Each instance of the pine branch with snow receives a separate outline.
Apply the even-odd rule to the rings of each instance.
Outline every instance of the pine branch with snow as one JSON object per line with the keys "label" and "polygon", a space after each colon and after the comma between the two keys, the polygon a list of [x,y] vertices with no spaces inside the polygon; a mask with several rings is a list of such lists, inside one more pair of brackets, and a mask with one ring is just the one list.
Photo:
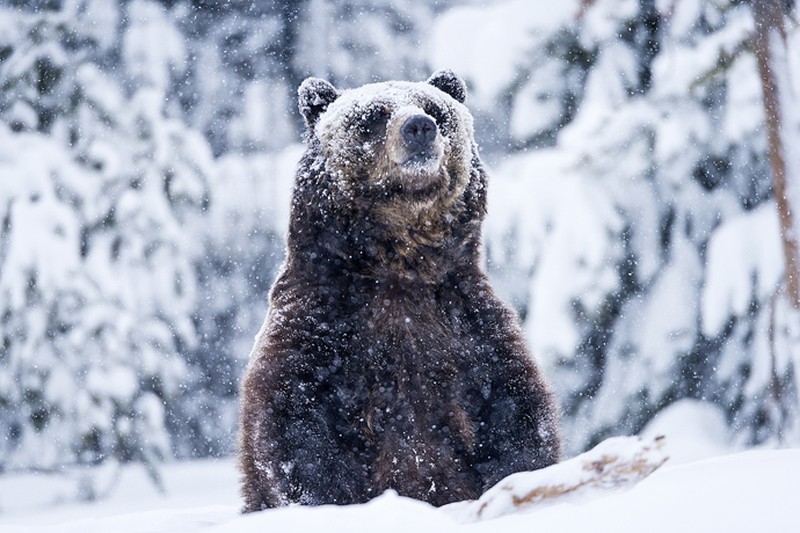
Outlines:
{"label": "pine branch with snow", "polygon": [[502,480],[476,500],[451,504],[442,508],[461,522],[473,522],[492,519],[570,498],[593,496],[600,491],[624,489],[630,488],[650,475],[667,461],[668,457],[664,450],[664,437],[658,436],[647,441],[638,437],[618,437],[605,440],[592,449],[576,457],[540,470],[512,474]]}

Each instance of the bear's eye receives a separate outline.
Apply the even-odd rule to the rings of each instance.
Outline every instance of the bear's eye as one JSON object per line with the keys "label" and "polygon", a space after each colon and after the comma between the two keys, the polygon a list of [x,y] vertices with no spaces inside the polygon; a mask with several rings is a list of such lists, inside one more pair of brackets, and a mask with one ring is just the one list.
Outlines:
{"label": "bear's eye", "polygon": [[379,135],[384,131],[390,115],[389,110],[384,107],[374,107],[367,111],[363,116],[361,124],[361,128],[364,134],[370,137],[374,137]]}
{"label": "bear's eye", "polygon": [[433,118],[437,125],[440,129],[446,127],[448,122],[448,116],[444,109],[434,104],[431,104],[424,107],[424,112],[432,118]]}

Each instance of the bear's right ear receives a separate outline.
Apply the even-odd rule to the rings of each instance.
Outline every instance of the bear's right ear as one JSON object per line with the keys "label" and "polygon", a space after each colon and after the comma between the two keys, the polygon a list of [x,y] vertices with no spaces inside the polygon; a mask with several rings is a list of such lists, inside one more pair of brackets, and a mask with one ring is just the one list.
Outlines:
{"label": "bear's right ear", "polygon": [[299,109],[304,119],[309,130],[313,130],[315,124],[319,117],[327,108],[340,94],[338,90],[328,81],[313,77],[309,77],[302,82],[298,89],[298,101]]}

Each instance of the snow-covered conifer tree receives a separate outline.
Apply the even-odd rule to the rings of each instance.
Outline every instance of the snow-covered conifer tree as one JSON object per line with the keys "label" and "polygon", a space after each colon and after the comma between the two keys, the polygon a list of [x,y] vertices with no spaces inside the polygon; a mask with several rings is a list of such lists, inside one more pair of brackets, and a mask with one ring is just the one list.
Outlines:
{"label": "snow-covered conifer tree", "polygon": [[[108,459],[142,461],[150,465],[171,453],[164,408],[176,399],[187,368],[181,354],[192,349],[197,341],[192,317],[197,303],[191,225],[196,223],[208,201],[208,181],[215,168],[205,139],[165,113],[166,89],[174,70],[182,68],[180,39],[158,4],[142,1],[130,2],[125,13],[113,4],[99,2],[69,2],[60,10],[30,14],[6,9],[3,15],[14,21],[19,32],[2,67],[17,72],[17,90],[4,92],[2,144],[4,163],[0,180],[0,273],[0,327],[3,343],[0,425],[9,438],[3,441],[2,468],[51,468],[74,463],[97,463]],[[124,15],[127,21],[122,50],[112,49],[115,36],[86,34],[76,10],[96,9],[113,22]],[[105,56],[121,53],[126,58],[128,87],[100,67]],[[51,85],[45,91],[60,91],[59,105],[46,108],[35,94],[27,104],[25,96],[41,90],[43,76]],[[22,122],[16,118],[25,104],[34,110]],[[41,64],[56,65],[44,75]],[[112,23],[103,30],[112,33],[118,28]]]}

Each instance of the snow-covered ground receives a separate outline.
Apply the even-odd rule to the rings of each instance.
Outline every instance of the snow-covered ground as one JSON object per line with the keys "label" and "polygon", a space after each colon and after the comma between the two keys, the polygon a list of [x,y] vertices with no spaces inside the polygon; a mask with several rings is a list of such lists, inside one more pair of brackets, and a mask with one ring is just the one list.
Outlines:
{"label": "snow-covered ground", "polygon": [[567,498],[532,510],[482,522],[462,524],[446,512],[389,492],[367,504],[354,506],[292,507],[243,516],[238,514],[239,503],[236,468],[233,460],[178,463],[163,469],[164,494],[158,492],[140,467],[125,468],[116,491],[100,503],[59,503],[53,499],[67,500],[75,482],[60,485],[42,475],[0,476],[0,532],[183,532],[316,531],[447,532],[451,531],[558,532],[705,532],[800,531],[800,515],[795,511],[800,488],[800,449],[764,449],[736,452],[726,443],[725,427],[718,413],[699,403],[684,400],[664,411],[643,433],[667,435],[667,452],[673,457],[666,465],[630,490]]}

